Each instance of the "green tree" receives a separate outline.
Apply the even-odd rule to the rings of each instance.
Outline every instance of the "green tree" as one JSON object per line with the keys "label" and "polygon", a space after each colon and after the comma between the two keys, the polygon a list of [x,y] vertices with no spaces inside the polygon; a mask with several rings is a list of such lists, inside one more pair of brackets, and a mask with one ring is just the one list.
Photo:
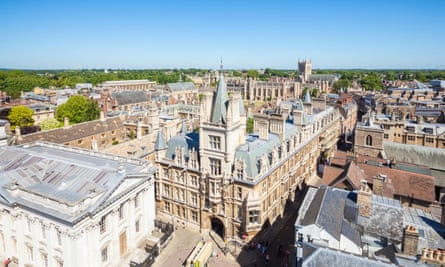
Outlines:
{"label": "green tree", "polygon": [[55,116],[58,121],[63,122],[65,117],[69,119],[70,123],[77,123],[94,120],[99,118],[100,110],[98,106],[97,102],[91,99],[88,99],[81,95],[77,95],[69,98],[67,102],[61,105],[57,108]]}
{"label": "green tree", "polygon": [[248,134],[253,133],[254,125],[254,119],[250,117],[248,119],[247,117],[246,126],[246,130]]}
{"label": "green tree", "polygon": [[11,126],[11,130],[14,131],[16,126],[22,127],[27,126],[32,126],[34,123],[34,119],[32,118],[33,112],[34,114],[33,110],[28,107],[24,106],[15,106],[14,108],[13,106],[8,116],[8,120],[9,120]]}
{"label": "green tree", "polygon": [[247,72],[247,76],[250,78],[255,78],[259,77],[259,75],[258,71],[254,70],[248,70]]}
{"label": "green tree", "polygon": [[53,129],[58,128],[61,126],[61,123],[57,120],[54,118],[47,118],[42,121],[41,121],[40,125],[40,129],[43,131],[49,130]]}
{"label": "green tree", "polygon": [[333,84],[334,91],[339,92],[341,88],[346,88],[344,89],[351,87],[352,85],[350,81],[345,79],[341,79],[337,81]]}

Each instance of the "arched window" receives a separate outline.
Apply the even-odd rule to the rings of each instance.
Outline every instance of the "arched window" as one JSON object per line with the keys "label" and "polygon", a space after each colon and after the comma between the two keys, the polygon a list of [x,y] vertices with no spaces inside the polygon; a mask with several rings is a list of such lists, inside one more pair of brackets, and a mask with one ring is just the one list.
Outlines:
{"label": "arched window", "polygon": [[366,145],[371,146],[372,146],[372,138],[369,134],[366,138]]}

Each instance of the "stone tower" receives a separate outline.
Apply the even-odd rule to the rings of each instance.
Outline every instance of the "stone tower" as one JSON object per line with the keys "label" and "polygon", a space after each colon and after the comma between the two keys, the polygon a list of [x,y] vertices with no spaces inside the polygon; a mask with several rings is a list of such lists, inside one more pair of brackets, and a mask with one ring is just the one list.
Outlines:
{"label": "stone tower", "polygon": [[378,126],[373,124],[372,118],[372,114],[368,112],[368,116],[365,122],[358,124],[355,130],[354,147],[354,152],[358,154],[363,155],[374,157],[379,157],[383,149],[383,139],[384,131]]}
{"label": "stone tower", "polygon": [[311,60],[305,60],[301,61],[298,61],[298,72],[304,83],[305,82],[308,80],[309,75],[313,74],[312,73],[312,64]]}
{"label": "stone tower", "polygon": [[201,107],[202,112],[206,112],[201,116],[199,138],[200,146],[201,166],[206,169],[208,165],[208,170],[200,170],[206,172],[210,175],[221,177],[224,175],[230,175],[235,152],[237,146],[244,141],[246,133],[246,117],[244,108],[242,104],[242,99],[240,93],[234,92],[228,95],[226,84],[224,80],[223,72],[221,71],[217,88],[213,95],[209,94],[205,94],[202,100]]}

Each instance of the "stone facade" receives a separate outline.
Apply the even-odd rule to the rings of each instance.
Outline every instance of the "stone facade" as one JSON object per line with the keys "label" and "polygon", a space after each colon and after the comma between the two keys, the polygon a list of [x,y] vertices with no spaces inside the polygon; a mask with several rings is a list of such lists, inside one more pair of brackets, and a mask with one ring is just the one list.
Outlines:
{"label": "stone facade", "polygon": [[[184,130],[178,135],[166,140],[162,135],[164,131],[160,131],[155,146],[159,168],[156,183],[156,199],[158,216],[162,219],[186,227],[207,231],[213,230],[226,240],[246,235],[249,239],[263,228],[273,223],[283,214],[286,202],[295,200],[296,191],[315,173],[320,153],[334,149],[338,135],[339,114],[337,109],[324,105],[325,109],[312,112],[312,104],[299,102],[298,109],[288,113],[277,111],[272,114],[255,114],[254,119],[254,134],[246,135],[246,113],[242,104],[241,94],[232,92],[229,96],[222,75],[216,93],[204,92],[201,104],[199,136]],[[300,120],[294,119],[292,124],[287,121],[288,116],[299,113]],[[311,110],[306,113],[305,107]]]}
{"label": "stone facade", "polygon": [[368,116],[367,121],[364,123],[357,124],[355,131],[354,146],[354,152],[358,154],[365,155],[373,157],[378,157],[383,150],[383,136],[384,130],[373,124],[373,119],[369,113]]}

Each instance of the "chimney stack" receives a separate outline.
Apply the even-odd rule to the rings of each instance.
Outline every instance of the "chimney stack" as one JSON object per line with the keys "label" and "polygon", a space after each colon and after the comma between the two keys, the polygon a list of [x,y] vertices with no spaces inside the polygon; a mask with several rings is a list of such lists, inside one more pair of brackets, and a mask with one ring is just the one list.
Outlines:
{"label": "chimney stack", "polygon": [[366,181],[362,181],[360,188],[357,194],[357,200],[359,215],[365,217],[369,218],[371,215],[371,211],[372,205],[371,201],[372,193],[371,189],[367,185]]}
{"label": "chimney stack", "polygon": [[373,190],[374,194],[382,196],[384,191],[384,185],[386,181],[387,176],[383,174],[380,174],[373,177]]}
{"label": "chimney stack", "polygon": [[403,253],[407,255],[415,256],[417,255],[417,251],[419,240],[419,233],[417,229],[415,227],[411,226],[407,226],[404,230],[403,239]]}

